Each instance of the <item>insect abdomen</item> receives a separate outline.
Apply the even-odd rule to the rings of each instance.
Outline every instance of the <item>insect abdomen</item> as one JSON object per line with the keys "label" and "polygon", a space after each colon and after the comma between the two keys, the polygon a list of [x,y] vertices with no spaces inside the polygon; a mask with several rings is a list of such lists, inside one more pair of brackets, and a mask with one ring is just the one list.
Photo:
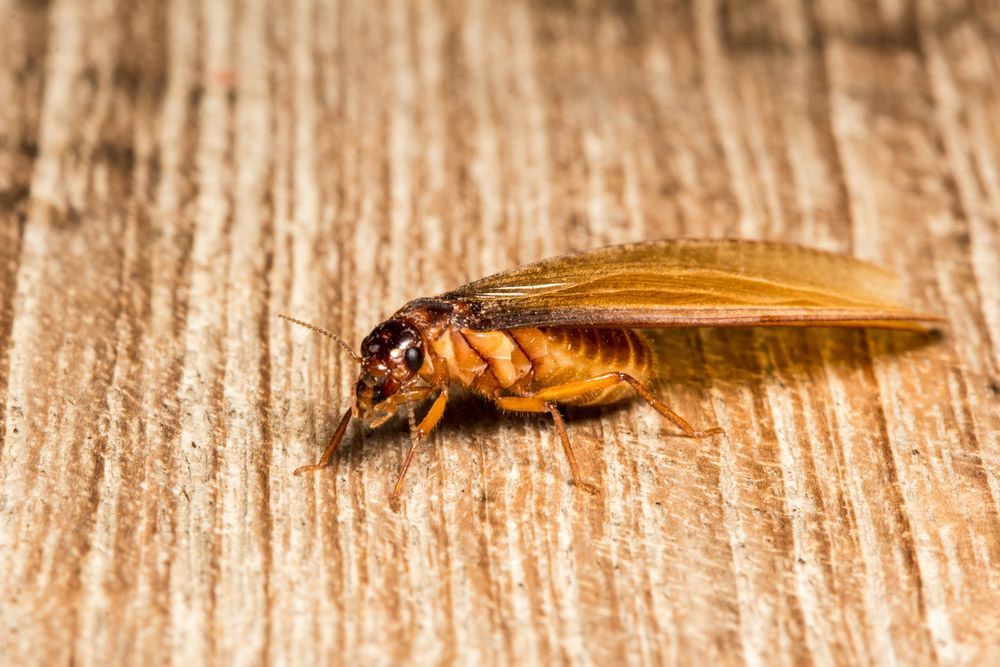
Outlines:
{"label": "insect abdomen", "polygon": [[[542,356],[529,349],[535,371],[531,383],[526,389],[531,393],[547,387],[584,380],[612,372],[625,372],[645,384],[654,376],[654,361],[652,352],[645,340],[636,331],[625,329],[556,328],[535,329],[545,340],[545,352]],[[633,395],[632,389],[623,384],[595,393],[572,398],[561,402],[574,405],[599,405],[612,403]],[[523,330],[512,330],[515,339],[521,339]]]}
{"label": "insect abdomen", "polygon": [[[591,378],[611,372],[624,372],[645,383],[652,377],[654,368],[652,351],[640,335],[629,329],[527,328],[507,330],[480,331],[452,328],[444,333],[434,344],[435,352],[447,361],[450,380],[483,395],[494,398],[503,395],[528,396],[544,388]],[[617,386],[612,388],[562,401],[574,405],[597,405],[611,403],[631,395],[628,386]]]}

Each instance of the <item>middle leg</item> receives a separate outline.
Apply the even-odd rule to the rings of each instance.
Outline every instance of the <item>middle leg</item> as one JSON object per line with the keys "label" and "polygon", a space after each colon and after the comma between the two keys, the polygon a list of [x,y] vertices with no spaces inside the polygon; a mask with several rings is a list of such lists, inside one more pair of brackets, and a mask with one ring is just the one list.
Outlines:
{"label": "middle leg", "polygon": [[495,404],[502,409],[523,412],[548,412],[552,417],[571,470],[573,484],[593,494],[597,494],[600,490],[596,485],[583,479],[580,474],[579,467],[572,448],[564,421],[557,407],[554,403],[540,399],[516,397],[501,397],[494,400]]}

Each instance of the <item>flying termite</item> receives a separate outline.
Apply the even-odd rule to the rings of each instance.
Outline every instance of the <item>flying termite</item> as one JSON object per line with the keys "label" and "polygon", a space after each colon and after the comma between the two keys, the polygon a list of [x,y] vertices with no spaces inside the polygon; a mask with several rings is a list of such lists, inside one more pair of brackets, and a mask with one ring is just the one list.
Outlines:
{"label": "flying termite", "polygon": [[510,412],[549,413],[569,465],[573,485],[597,494],[597,485],[583,479],[559,407],[607,405],[638,395],[688,438],[705,438],[723,432],[719,427],[697,429],[658,398],[649,388],[657,373],[651,348],[637,329],[676,327],[839,327],[926,330],[941,319],[899,304],[895,277],[882,269],[851,257],[784,243],[737,240],[675,240],[619,245],[553,258],[480,279],[439,296],[411,301],[378,326],[362,342],[359,354],[334,333],[286,315],[280,317],[327,335],[344,347],[361,367],[351,407],[345,411],[319,462],[297,468],[295,475],[326,468],[343,440],[352,417],[379,427],[402,407],[432,398],[432,404],[412,433],[412,441],[389,497],[391,508],[398,512],[405,476],[417,449],[442,418],[452,387],[464,388]]}

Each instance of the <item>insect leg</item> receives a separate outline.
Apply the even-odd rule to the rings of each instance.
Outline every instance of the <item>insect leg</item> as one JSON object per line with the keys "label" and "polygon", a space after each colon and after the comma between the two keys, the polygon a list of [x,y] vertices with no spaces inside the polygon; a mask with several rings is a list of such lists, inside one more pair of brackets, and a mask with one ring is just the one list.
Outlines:
{"label": "insect leg", "polygon": [[293,474],[300,475],[306,472],[314,472],[326,467],[341,443],[346,432],[347,427],[352,417],[352,412],[349,407],[344,414],[337,428],[318,462],[314,464],[309,464],[298,467]]}
{"label": "insect leg", "polygon": [[565,400],[601,391],[622,382],[628,383],[644,400],[681,430],[685,436],[693,438],[702,438],[724,432],[720,427],[716,427],[704,430],[695,429],[685,420],[656,397],[648,388],[635,378],[623,372],[611,372],[580,381],[567,383],[546,388],[532,395],[532,398],[537,398],[545,400]]}
{"label": "insect leg", "polygon": [[523,412],[548,412],[552,417],[571,470],[572,480],[574,484],[593,494],[599,493],[599,488],[595,485],[582,479],[563,419],[555,403],[532,397],[527,398],[521,397],[501,397],[494,400],[495,404],[502,409]]}
{"label": "insect leg", "polygon": [[390,496],[390,507],[396,512],[400,510],[399,501],[403,486],[405,476],[420,442],[424,440],[442,417],[448,398],[447,392],[443,391],[435,400],[413,434],[412,443],[407,453]]}

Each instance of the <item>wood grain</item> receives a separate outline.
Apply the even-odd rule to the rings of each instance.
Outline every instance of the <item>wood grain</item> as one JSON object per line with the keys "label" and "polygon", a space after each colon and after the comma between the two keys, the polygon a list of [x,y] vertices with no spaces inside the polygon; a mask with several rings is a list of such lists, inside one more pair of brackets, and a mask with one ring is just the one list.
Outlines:
{"label": "wood grain", "polygon": [[[0,662],[6,664],[834,664],[986,665],[1000,662],[1000,9],[994,0],[673,2],[166,2],[0,0]],[[349,398],[353,369],[334,344],[277,320],[278,311],[313,320],[355,341],[402,303],[526,261],[610,243],[685,236],[767,238],[851,253],[900,273],[912,304],[946,316],[943,336],[840,331],[675,331],[654,336],[664,377],[659,395],[698,426],[722,425],[725,438],[685,441],[642,404],[568,415],[583,473],[604,487],[596,499],[574,491],[550,424],[540,418],[502,415],[472,399],[456,403],[412,468],[400,516],[390,512],[386,496],[407,444],[405,417],[376,431],[352,430],[334,469],[306,480],[290,472],[317,455]]]}

